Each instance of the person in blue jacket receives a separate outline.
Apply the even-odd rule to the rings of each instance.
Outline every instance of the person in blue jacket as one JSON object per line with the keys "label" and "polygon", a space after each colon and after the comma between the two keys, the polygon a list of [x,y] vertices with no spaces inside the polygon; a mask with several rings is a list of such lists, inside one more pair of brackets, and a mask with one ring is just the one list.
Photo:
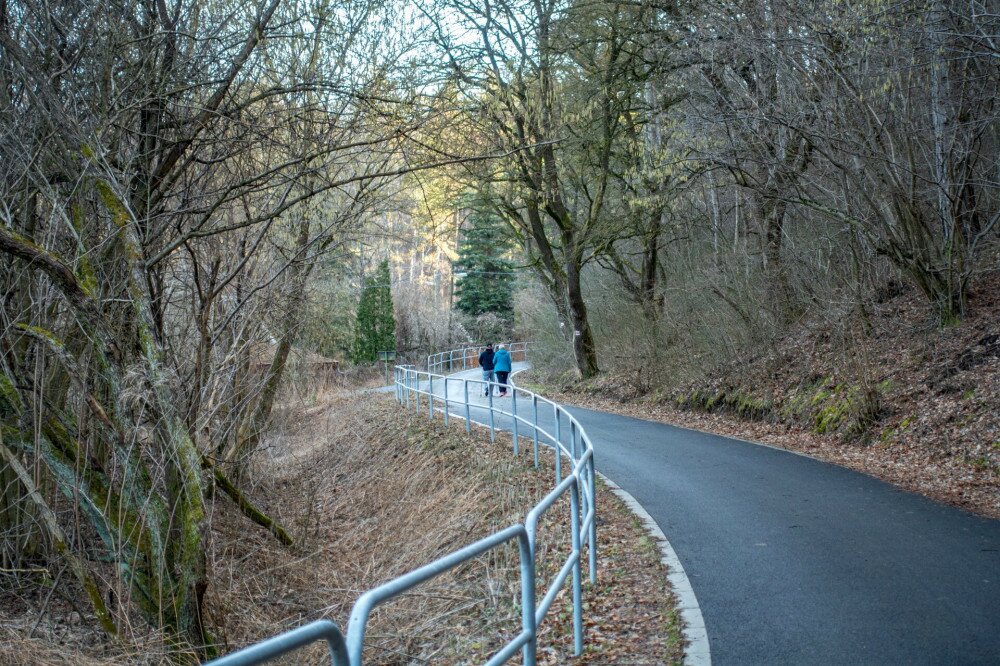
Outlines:
{"label": "person in blue jacket", "polygon": [[482,377],[485,382],[491,382],[484,385],[484,396],[488,396],[493,388],[491,384],[494,380],[494,365],[493,367],[494,352],[492,344],[487,344],[486,348],[482,351],[478,358],[479,364],[482,371]]}
{"label": "person in blue jacket", "polygon": [[507,380],[512,367],[511,358],[504,345],[499,344],[493,358],[493,367],[497,382],[499,385],[499,397],[505,397],[507,390]]}

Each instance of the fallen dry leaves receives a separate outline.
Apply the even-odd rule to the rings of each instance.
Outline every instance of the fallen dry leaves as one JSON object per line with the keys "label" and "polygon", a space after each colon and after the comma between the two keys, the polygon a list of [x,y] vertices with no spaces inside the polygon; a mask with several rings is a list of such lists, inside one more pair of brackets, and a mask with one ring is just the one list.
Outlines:
{"label": "fallen dry leaves", "polygon": [[[821,321],[807,321],[769,347],[765,345],[752,356],[708,370],[702,379],[684,386],[662,386],[637,392],[634,377],[609,372],[591,383],[544,387],[549,395],[564,402],[761,442],[801,452],[875,476],[895,485],[982,515],[1000,518],[1000,276],[984,280],[970,296],[968,317],[959,325],[941,329],[928,319],[927,310],[916,293],[896,293],[870,308],[871,329],[865,335],[847,321],[840,327]],[[816,411],[795,415],[793,408],[814,393],[865,386],[878,388],[879,410],[862,433],[841,428],[825,434],[817,434]],[[696,411],[678,408],[676,399],[698,393],[715,396],[720,390],[752,397],[768,405],[767,413],[754,420],[739,417],[730,410]],[[545,380],[521,374],[521,383]]]}

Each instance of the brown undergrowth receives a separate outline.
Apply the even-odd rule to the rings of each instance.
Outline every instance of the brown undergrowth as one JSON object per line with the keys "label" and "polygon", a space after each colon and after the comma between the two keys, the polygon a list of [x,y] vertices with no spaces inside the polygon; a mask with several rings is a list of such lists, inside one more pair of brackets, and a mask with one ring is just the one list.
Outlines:
{"label": "brown undergrowth", "polygon": [[[446,429],[441,422],[403,411],[388,396],[334,397],[306,409],[284,409],[268,446],[259,456],[248,486],[253,499],[288,528],[297,544],[292,548],[281,547],[267,532],[248,524],[227,500],[218,496],[212,508],[209,550],[211,583],[205,599],[206,620],[224,653],[318,618],[330,618],[346,630],[350,608],[360,593],[504,527],[522,521],[526,512],[554,485],[551,455],[542,450],[540,471],[532,468],[529,439],[522,441],[522,455],[512,455],[509,435],[493,443],[481,428],[468,435],[459,422]],[[582,659],[572,659],[571,602],[567,583],[539,631],[539,663],[652,664],[679,662],[684,654],[679,622],[659,557],[638,523],[616,497],[601,486],[599,490],[599,578],[595,587],[584,581],[586,645]],[[516,546],[495,550],[374,611],[367,631],[365,664],[480,664],[519,631],[519,566]],[[43,610],[45,630],[29,640],[24,629],[41,609],[21,608],[24,618],[4,617],[0,663],[64,664],[161,663],[165,655],[152,638],[141,648],[112,648],[99,641],[86,616],[73,616],[62,601]],[[538,550],[543,581],[554,576],[567,552],[569,508],[565,500],[553,507],[541,526]],[[288,658],[284,663],[323,663],[324,650],[319,645]],[[536,592],[539,601],[546,591],[540,585]]]}
{"label": "brown undergrowth", "polygon": [[[802,452],[873,475],[901,487],[987,516],[1000,517],[1000,278],[984,279],[970,295],[968,316],[961,324],[940,328],[932,321],[918,294],[899,288],[888,288],[880,301],[868,307],[863,317],[848,316],[838,324],[817,320],[803,322],[782,338],[751,353],[739,361],[709,368],[702,379],[678,387],[665,380],[658,386],[637,386],[635,375],[616,374],[613,370],[590,382],[547,385],[541,389],[562,401],[762,442]],[[521,383],[554,384],[551,380],[521,374]]]}

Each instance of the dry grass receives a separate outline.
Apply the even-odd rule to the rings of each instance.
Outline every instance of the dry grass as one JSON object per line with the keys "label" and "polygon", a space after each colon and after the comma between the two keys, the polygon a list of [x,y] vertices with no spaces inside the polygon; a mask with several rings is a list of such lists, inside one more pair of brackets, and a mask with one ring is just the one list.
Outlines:
{"label": "dry grass", "polygon": [[[318,618],[329,618],[345,629],[351,604],[363,591],[524,518],[526,511],[552,487],[551,456],[543,452],[542,470],[533,469],[529,455],[512,456],[509,435],[493,444],[481,429],[467,435],[460,423],[449,427],[403,411],[386,395],[339,395],[307,408],[286,408],[275,435],[258,458],[248,487],[255,500],[287,526],[297,541],[293,550],[280,547],[269,534],[250,524],[220,495],[212,506],[208,544],[211,585],[206,596],[206,620],[225,652]],[[373,613],[366,640],[365,660],[370,664],[481,663],[519,630],[519,571],[516,547],[500,548],[421,587]],[[599,581],[596,589],[585,583],[587,646],[582,663],[666,663],[680,661],[683,646],[663,567],[637,522],[611,493],[600,490]],[[24,622],[11,626],[0,647],[0,662],[69,664],[158,663],[164,655],[151,638],[146,651],[108,648],[92,630],[88,618],[70,625],[67,607],[50,605],[46,614],[53,630],[29,641],[23,628],[40,603],[25,603],[21,609]],[[540,630],[540,662],[564,663],[572,657],[570,594],[564,590]],[[568,502],[552,508],[539,533],[542,578],[552,577],[564,559],[568,538]],[[297,653],[285,663],[323,663],[322,647]],[[25,653],[34,660],[16,662]]]}
{"label": "dry grass", "polygon": [[[500,528],[515,508],[523,491],[492,493],[487,490],[497,479],[525,474],[517,460],[495,461],[471,453],[457,432],[440,430],[424,421],[403,416],[387,398],[370,396],[339,401],[304,412],[297,428],[293,426],[258,465],[255,496],[271,498],[267,509],[291,528],[299,546],[294,554],[270,546],[266,535],[247,531],[244,522],[220,504],[214,515],[213,561],[218,562],[211,606],[220,639],[236,647],[317,617],[329,617],[345,628],[350,606],[360,593]],[[484,573],[495,590],[506,569],[517,566],[503,550],[486,569],[478,562],[458,569],[375,613],[368,632],[366,658],[372,663],[398,663],[413,659],[429,660],[445,640],[437,620],[461,608],[476,609],[495,603],[487,594],[470,592],[464,580]]]}

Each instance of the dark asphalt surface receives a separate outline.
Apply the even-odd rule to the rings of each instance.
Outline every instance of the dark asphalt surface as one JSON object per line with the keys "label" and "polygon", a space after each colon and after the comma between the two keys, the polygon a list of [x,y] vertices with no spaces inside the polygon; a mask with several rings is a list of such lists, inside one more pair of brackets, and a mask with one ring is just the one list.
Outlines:
{"label": "dark asphalt surface", "polygon": [[1000,521],[984,519],[895,488],[869,476],[787,452],[709,434],[576,408],[570,409],[594,441],[598,469],[633,495],[655,519],[679,556],[699,600],[715,664],[1000,664]]}
{"label": "dark asphalt surface", "polygon": [[[1000,521],[981,518],[900,490],[874,478],[799,455],[720,436],[574,407],[569,410],[583,425],[594,444],[598,469],[634,496],[657,522],[680,558],[702,608],[714,664],[1000,664]],[[483,411],[472,409],[472,419],[485,422]],[[460,382],[448,386],[456,396]]]}

